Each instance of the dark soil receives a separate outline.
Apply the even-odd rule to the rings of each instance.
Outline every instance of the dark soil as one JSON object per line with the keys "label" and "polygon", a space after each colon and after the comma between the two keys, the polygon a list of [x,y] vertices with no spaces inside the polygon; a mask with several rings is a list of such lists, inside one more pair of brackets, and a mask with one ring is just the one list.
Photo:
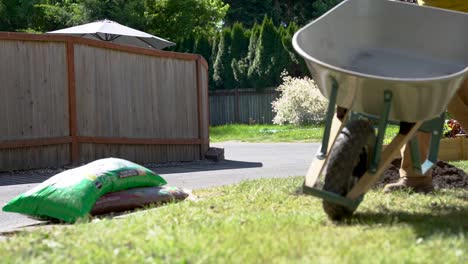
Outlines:
{"label": "dark soil", "polygon": [[[456,188],[460,189],[468,189],[468,174],[462,170],[443,161],[438,161],[433,170],[433,184],[436,189],[452,189]],[[385,184],[395,182],[399,179],[399,170],[401,159],[396,159],[378,182],[377,181],[376,188],[382,188]]]}

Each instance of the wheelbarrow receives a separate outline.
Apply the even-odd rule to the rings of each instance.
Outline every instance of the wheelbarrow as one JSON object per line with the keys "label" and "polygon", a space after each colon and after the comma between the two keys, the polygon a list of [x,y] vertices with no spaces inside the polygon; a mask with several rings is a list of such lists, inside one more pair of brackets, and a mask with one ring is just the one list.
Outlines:
{"label": "wheelbarrow", "polygon": [[[345,0],[327,13],[299,30],[293,37],[293,47],[304,59],[321,92],[329,101],[322,144],[306,175],[303,187],[303,192],[323,199],[323,208],[330,218],[338,220],[351,216],[362,200],[365,194],[382,175],[406,143],[410,146],[413,169],[423,174],[432,168],[437,159],[438,150],[443,128],[445,108],[468,74],[468,14],[464,13],[383,0]],[[427,157],[420,157],[417,138],[413,137],[417,131],[423,131],[431,134],[430,150]],[[386,127],[391,123],[399,125],[399,132],[385,149],[382,149]]]}

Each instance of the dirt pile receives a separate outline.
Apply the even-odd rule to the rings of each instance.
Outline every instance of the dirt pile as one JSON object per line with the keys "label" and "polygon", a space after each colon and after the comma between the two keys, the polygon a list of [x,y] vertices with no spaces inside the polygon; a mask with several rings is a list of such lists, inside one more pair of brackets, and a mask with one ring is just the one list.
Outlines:
{"label": "dirt pile", "polygon": [[[438,161],[436,165],[433,169],[433,183],[436,189],[451,189],[455,188],[468,189],[468,174],[462,170],[443,161]],[[384,174],[382,178],[377,182],[376,187],[381,189],[385,184],[394,182],[398,180],[399,176],[399,170],[401,159],[396,159],[398,160],[393,161],[390,167]]]}

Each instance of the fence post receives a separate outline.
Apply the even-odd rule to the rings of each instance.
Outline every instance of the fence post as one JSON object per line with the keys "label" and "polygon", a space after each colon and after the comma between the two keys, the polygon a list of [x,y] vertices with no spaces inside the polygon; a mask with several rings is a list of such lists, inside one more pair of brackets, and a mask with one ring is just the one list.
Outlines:
{"label": "fence post", "polygon": [[202,96],[201,89],[202,91],[201,74],[201,65],[200,58],[197,58],[195,62],[196,62],[196,81],[197,81],[196,85],[197,91],[197,108],[198,128],[198,137],[200,140],[200,146],[199,144],[200,152],[200,159],[203,159],[202,146],[203,142],[202,141],[202,106],[201,108],[202,102]]}
{"label": "fence post", "polygon": [[72,38],[68,38],[66,43],[67,61],[68,96],[69,104],[69,128],[71,139],[71,146],[70,151],[72,165],[78,164],[79,160],[79,149],[77,137],[77,113],[76,100],[75,71],[74,48],[74,43]]}
{"label": "fence post", "polygon": [[[198,116],[198,137],[200,140],[200,159],[205,159],[205,154],[208,150],[209,146],[209,110],[208,105],[209,101],[208,90],[208,75],[207,77],[208,67],[209,67],[204,60],[203,57],[199,56],[196,61],[196,69],[197,91],[197,98],[198,106],[197,104]],[[203,83],[203,76],[205,73],[205,80]],[[206,85],[206,87],[203,86]]]}

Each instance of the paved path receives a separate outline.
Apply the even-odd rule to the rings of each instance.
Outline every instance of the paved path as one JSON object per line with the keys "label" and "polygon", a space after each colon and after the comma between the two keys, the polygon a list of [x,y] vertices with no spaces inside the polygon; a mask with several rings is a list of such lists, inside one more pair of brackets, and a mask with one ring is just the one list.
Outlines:
{"label": "paved path", "polygon": [[[261,178],[273,178],[305,175],[313,156],[317,151],[319,144],[315,143],[248,143],[226,142],[211,145],[217,147],[224,147],[226,160],[217,163],[208,161],[196,162],[178,166],[153,168],[153,170],[165,178],[169,185],[189,189],[197,189],[237,183],[243,180]],[[19,173],[15,175],[0,175],[0,205],[2,206],[13,197],[30,189],[49,177],[55,172],[52,171],[32,179],[30,175]],[[19,214],[0,212],[0,233],[17,228],[38,223],[39,222]]]}

